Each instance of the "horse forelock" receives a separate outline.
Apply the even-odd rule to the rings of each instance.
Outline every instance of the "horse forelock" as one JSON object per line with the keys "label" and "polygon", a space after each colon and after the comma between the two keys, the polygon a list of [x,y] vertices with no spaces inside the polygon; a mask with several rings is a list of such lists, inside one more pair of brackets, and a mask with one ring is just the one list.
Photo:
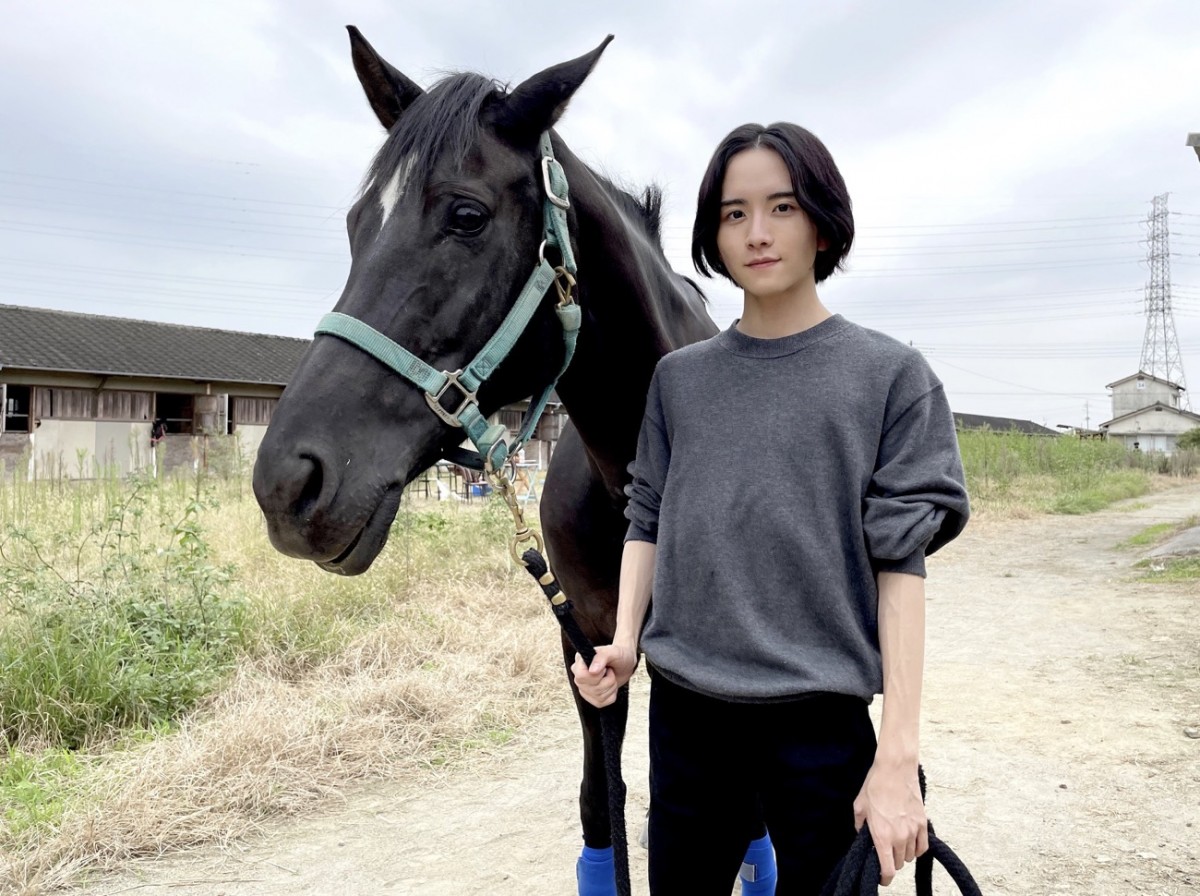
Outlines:
{"label": "horse forelock", "polygon": [[480,112],[487,102],[502,95],[502,87],[496,81],[474,73],[455,73],[439,81],[404,111],[373,160],[363,180],[360,195],[376,192],[386,216],[408,186],[423,185],[440,159],[449,153],[453,167],[460,167],[470,151],[480,141],[482,126]]}

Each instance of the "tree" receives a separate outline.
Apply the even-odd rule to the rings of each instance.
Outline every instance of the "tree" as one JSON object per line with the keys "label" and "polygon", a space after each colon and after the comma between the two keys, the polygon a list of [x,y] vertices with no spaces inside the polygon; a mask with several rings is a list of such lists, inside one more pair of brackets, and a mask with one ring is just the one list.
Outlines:
{"label": "tree", "polygon": [[1182,434],[1177,441],[1177,447],[1184,450],[1200,450],[1200,427],[1196,427]]}

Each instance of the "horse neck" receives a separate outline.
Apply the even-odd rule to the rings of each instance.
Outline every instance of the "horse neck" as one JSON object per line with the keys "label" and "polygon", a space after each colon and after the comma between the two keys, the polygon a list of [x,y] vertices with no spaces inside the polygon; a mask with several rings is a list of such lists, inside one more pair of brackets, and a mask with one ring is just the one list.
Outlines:
{"label": "horse neck", "polygon": [[698,289],[671,269],[655,237],[649,234],[639,217],[628,211],[615,194],[615,190],[563,147],[556,147],[568,178],[575,215],[577,253],[579,268],[579,300],[584,318],[576,354],[557,391],[592,460],[614,500],[623,503],[623,488],[629,479],[627,468],[634,456],[649,383],[657,361],[668,352],[717,332]]}

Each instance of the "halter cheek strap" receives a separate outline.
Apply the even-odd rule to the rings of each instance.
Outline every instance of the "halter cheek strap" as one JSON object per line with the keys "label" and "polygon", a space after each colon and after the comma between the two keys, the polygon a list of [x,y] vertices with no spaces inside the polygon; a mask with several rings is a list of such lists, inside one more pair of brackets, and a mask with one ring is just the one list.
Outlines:
{"label": "halter cheek strap", "polygon": [[[455,461],[477,469],[497,470],[529,440],[558,381],[572,360],[581,321],[581,310],[572,297],[577,267],[570,242],[566,212],[570,206],[567,180],[561,165],[554,157],[548,131],[540,138],[541,168],[544,193],[543,242],[536,266],[498,330],[470,363],[455,371],[438,371],[388,337],[356,318],[335,311],[325,315],[316,329],[316,335],[333,335],[361,349],[422,390],[432,411],[447,424],[462,428],[477,450],[457,454]],[[551,285],[556,285],[559,297],[555,310],[563,330],[564,360],[562,367],[536,400],[532,400],[519,432],[511,447],[507,442],[507,428],[500,424],[489,425],[478,406],[477,391],[511,351],[529,324]],[[558,250],[563,264],[555,268],[544,258],[546,245]]]}

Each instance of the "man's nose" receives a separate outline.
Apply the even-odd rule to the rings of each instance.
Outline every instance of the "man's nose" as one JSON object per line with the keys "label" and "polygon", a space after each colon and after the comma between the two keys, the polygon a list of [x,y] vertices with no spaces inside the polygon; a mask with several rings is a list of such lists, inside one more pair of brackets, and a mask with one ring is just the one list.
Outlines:
{"label": "man's nose", "polygon": [[754,246],[759,246],[770,245],[772,239],[768,221],[766,216],[757,213],[751,215],[750,227],[747,236],[749,245]]}

